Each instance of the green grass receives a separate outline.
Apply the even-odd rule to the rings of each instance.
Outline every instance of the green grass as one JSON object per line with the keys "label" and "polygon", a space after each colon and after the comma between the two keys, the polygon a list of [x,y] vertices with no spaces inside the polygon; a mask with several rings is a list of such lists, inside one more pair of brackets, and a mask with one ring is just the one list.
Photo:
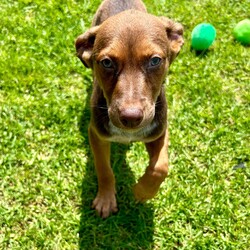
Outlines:
{"label": "green grass", "polygon": [[[146,167],[148,160],[143,144],[137,143],[127,146],[113,145],[112,163],[117,180],[119,213],[105,220],[98,218],[90,207],[97,189],[96,178],[88,142],[87,131],[89,116],[88,101],[91,84],[91,72],[83,67],[75,55],[74,39],[89,27],[94,13],[100,1],[80,1],[2,0],[0,11],[0,190],[0,249],[87,249],[149,249],[232,249],[243,250],[250,249],[250,186],[249,141],[250,65],[250,49],[235,42],[231,32],[237,22],[249,16],[250,6],[248,1],[213,0],[195,1],[148,1],[144,1],[152,14],[169,16],[185,25],[185,45],[181,53],[172,66],[166,90],[169,105],[170,155],[170,173],[156,198],[144,204],[135,204],[131,188]],[[211,22],[217,29],[217,40],[207,53],[198,56],[190,48],[190,35],[193,27],[200,22]],[[245,168],[232,169],[236,164],[244,163]]]}

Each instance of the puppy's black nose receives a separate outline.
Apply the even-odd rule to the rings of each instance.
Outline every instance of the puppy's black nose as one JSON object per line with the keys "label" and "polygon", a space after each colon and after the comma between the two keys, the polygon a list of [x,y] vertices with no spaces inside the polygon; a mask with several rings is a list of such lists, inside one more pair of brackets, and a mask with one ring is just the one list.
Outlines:
{"label": "puppy's black nose", "polygon": [[120,120],[123,125],[128,128],[137,128],[135,127],[139,126],[143,119],[143,113],[142,109],[136,108],[128,108],[126,109],[122,109],[120,112]]}

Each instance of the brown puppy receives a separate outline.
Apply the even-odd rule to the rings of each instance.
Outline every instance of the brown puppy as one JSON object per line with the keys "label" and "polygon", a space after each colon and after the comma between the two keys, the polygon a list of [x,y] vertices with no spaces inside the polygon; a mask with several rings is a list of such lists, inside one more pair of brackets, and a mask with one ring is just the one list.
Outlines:
{"label": "brown puppy", "polygon": [[150,162],[145,173],[134,187],[134,193],[137,200],[142,201],[152,198],[156,194],[168,171],[168,160],[167,105],[163,85],[168,68],[179,52],[183,43],[183,29],[181,25],[163,17],[156,17],[147,13],[144,4],[139,0],[104,0],[95,15],[92,27],[77,38],[76,43],[77,55],[86,67],[92,68],[94,77],[93,91],[91,99],[91,107],[92,115],[89,128],[89,138],[94,157],[94,160],[98,178],[98,193],[92,205],[103,219],[117,210],[115,191],[115,181],[110,162],[110,141],[126,143],[136,141],[144,141],[150,157]]}

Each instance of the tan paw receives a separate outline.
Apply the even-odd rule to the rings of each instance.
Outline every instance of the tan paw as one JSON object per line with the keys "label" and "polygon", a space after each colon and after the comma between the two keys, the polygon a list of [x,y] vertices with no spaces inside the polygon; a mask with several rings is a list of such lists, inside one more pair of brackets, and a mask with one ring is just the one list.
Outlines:
{"label": "tan paw", "polygon": [[92,208],[93,208],[96,210],[100,217],[105,218],[107,218],[109,215],[118,211],[117,206],[116,200],[115,193],[111,192],[113,193],[103,194],[98,194],[93,202]]}
{"label": "tan paw", "polygon": [[143,183],[139,182],[134,186],[133,190],[134,194],[136,200],[140,202],[144,202],[145,201],[153,198],[156,194],[158,190],[158,188],[151,188],[147,186],[143,185]]}

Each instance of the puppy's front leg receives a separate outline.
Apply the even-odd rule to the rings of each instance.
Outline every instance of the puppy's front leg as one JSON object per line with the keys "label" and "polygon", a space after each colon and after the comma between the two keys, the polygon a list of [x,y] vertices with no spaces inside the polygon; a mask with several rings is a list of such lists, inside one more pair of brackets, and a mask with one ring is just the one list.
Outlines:
{"label": "puppy's front leg", "polygon": [[110,142],[102,140],[96,133],[94,129],[90,125],[89,130],[89,137],[90,143],[94,157],[94,161],[97,174],[98,182],[98,192],[96,197],[93,202],[93,207],[98,213],[102,218],[106,218],[113,212],[117,212],[117,207],[115,193],[115,180],[113,172],[110,165]]}
{"label": "puppy's front leg", "polygon": [[141,177],[136,185],[135,184],[134,190],[135,198],[139,201],[144,201],[153,198],[157,192],[161,184],[164,180],[168,173],[168,131],[166,131],[161,137],[154,141],[149,143],[146,143],[146,147],[148,151],[150,159],[149,165],[146,170],[145,174]]}

